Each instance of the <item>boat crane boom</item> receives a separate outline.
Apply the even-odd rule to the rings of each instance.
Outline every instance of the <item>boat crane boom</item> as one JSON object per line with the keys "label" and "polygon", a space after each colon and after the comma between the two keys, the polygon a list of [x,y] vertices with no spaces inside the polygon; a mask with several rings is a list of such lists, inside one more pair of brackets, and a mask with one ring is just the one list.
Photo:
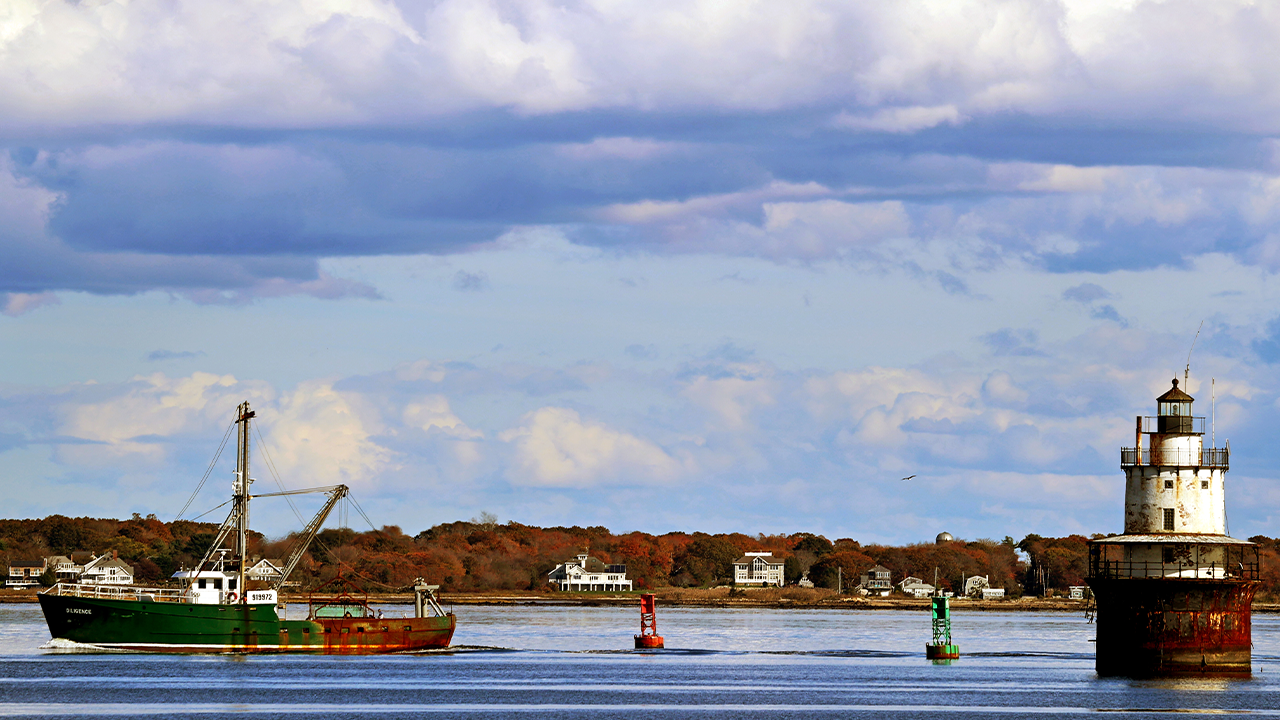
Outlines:
{"label": "boat crane boom", "polygon": [[278,495],[288,495],[315,492],[325,492],[329,494],[329,499],[316,515],[307,525],[304,529],[289,557],[282,568],[280,577],[274,584],[273,589],[280,591],[288,577],[295,568],[332,510],[340,500],[346,497],[349,491],[347,485],[336,485],[326,487],[284,492],[258,496],[262,497]]}

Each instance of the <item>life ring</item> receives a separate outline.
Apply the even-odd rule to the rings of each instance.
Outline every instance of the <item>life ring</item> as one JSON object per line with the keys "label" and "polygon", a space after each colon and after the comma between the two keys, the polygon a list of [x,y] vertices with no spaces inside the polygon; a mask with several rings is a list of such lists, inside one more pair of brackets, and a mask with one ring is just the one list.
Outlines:
{"label": "life ring", "polygon": [[228,596],[227,603],[235,603],[238,598],[237,593],[231,592]]}

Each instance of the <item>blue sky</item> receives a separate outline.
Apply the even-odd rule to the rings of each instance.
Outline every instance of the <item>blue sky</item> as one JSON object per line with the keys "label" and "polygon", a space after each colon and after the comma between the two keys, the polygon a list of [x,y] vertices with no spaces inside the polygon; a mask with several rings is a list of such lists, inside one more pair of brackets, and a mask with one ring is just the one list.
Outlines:
{"label": "blue sky", "polygon": [[[375,522],[417,530],[484,512],[524,523],[604,525],[616,531],[813,532],[871,542],[920,542],[943,530],[968,538],[1120,531],[1122,484],[1117,452],[1184,363],[1198,327],[1189,388],[1206,416],[1214,378],[1217,441],[1233,441],[1228,510],[1232,535],[1276,534],[1278,459],[1268,432],[1280,419],[1280,142],[1280,74],[1272,60],[1280,10],[1253,2],[562,2],[481,0],[192,3],[14,0],[0,10],[0,451],[7,516],[175,514],[200,479],[238,401],[255,403],[267,452],[289,487],[347,482]],[[275,535],[297,524],[290,512],[260,509],[254,524]],[[227,486],[213,483],[194,506],[214,507]]]}

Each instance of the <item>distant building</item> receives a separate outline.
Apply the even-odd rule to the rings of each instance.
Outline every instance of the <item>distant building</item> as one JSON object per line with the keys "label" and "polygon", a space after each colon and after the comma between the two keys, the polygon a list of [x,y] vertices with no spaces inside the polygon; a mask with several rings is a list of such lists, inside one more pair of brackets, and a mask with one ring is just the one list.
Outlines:
{"label": "distant building", "polygon": [[82,572],[79,577],[79,583],[84,584],[107,585],[128,585],[133,583],[134,577],[134,568],[118,558],[118,554],[114,550],[110,555],[104,554],[97,557],[85,564]]}
{"label": "distant building", "polygon": [[50,556],[44,559],[48,568],[52,569],[58,582],[64,582],[73,583],[77,581],[84,569],[83,563],[93,556],[77,552],[70,557],[61,555]]}
{"label": "distant building", "polygon": [[280,559],[258,559],[251,567],[245,569],[249,580],[256,580],[266,582],[276,582],[282,577],[284,560]]}
{"label": "distant building", "polygon": [[31,561],[15,561],[10,564],[6,584],[6,588],[19,589],[31,588],[39,584],[39,577],[48,569],[45,559]]}
{"label": "distant building", "polygon": [[984,600],[1003,599],[1005,596],[1005,588],[988,588],[990,587],[981,589],[981,599]]}
{"label": "distant building", "polygon": [[989,588],[989,581],[988,576],[972,576],[965,579],[963,589],[965,597],[980,597],[985,589]]}
{"label": "distant building", "polygon": [[548,574],[548,582],[557,586],[560,591],[581,592],[602,592],[631,591],[634,583],[626,577],[626,564],[606,564],[583,551],[573,559],[560,564]]}
{"label": "distant building", "polygon": [[934,585],[926,583],[920,578],[909,576],[902,580],[897,586],[904,594],[919,598],[932,596],[936,589]]}
{"label": "distant building", "polygon": [[813,588],[815,587],[814,583],[810,580],[808,571],[807,570],[803,572],[802,576],[797,583],[797,587],[808,588]]}
{"label": "distant building", "polygon": [[1085,592],[1088,586],[1069,586],[1069,598],[1073,600],[1085,600]]}
{"label": "distant building", "polygon": [[742,557],[734,561],[734,582],[738,585],[774,585],[780,587],[784,584],[784,573],[785,561],[780,558],[774,558],[771,552],[748,552]]}
{"label": "distant building", "polygon": [[861,588],[865,593],[870,594],[886,595],[892,590],[891,573],[888,568],[881,565],[876,565],[861,576]]}

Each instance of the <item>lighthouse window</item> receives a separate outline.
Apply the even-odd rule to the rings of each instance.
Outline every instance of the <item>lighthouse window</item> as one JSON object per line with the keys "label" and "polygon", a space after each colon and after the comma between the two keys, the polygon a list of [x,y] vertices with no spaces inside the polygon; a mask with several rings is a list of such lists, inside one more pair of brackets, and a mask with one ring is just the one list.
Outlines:
{"label": "lighthouse window", "polygon": [[1165,489],[1173,489],[1175,483],[1170,479],[1166,479],[1164,482]]}
{"label": "lighthouse window", "polygon": [[1209,481],[1207,480],[1202,480],[1201,483],[1201,489],[1205,490],[1209,489]]}
{"label": "lighthouse window", "polygon": [[1170,531],[1174,530],[1174,509],[1170,508],[1165,508],[1163,511],[1163,530]]}

